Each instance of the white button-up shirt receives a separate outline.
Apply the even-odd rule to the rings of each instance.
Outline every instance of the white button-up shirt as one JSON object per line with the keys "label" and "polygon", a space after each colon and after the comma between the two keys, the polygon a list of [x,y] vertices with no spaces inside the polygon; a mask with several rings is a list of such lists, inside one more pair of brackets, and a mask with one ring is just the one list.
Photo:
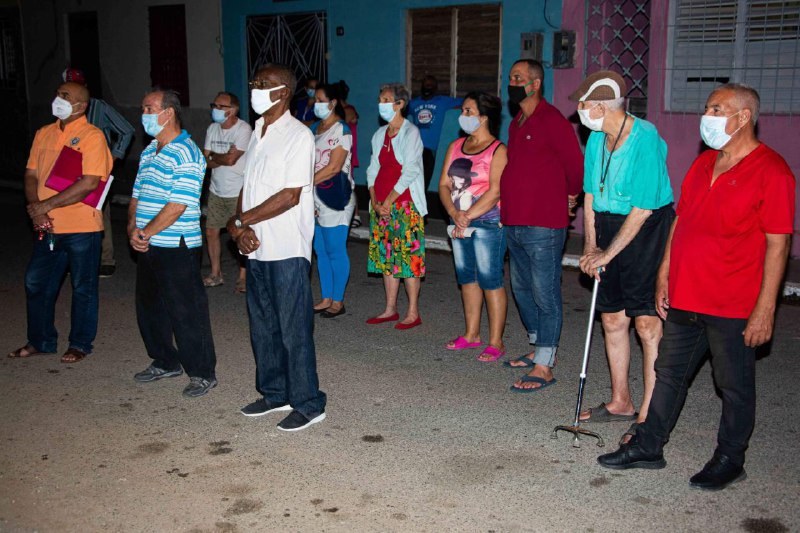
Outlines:
{"label": "white button-up shirt", "polygon": [[261,136],[264,118],[257,120],[247,151],[242,196],[242,211],[250,210],[285,188],[302,187],[299,204],[278,216],[251,226],[260,242],[259,248],[247,256],[251,259],[262,261],[275,261],[304,256],[310,262],[314,227],[314,209],[313,184],[315,149],[314,136],[309,129],[287,111],[281,117],[268,127],[265,135]]}

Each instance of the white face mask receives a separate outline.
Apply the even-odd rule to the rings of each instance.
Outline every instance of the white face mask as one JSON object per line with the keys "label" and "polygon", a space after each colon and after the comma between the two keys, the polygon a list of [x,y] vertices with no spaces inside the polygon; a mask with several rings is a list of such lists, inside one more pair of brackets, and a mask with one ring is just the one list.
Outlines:
{"label": "white face mask", "polygon": [[396,112],[393,107],[395,103],[389,102],[380,102],[378,108],[379,106],[379,114],[381,118],[387,122],[391,122],[394,118],[396,116]]}
{"label": "white face mask", "polygon": [[593,120],[590,116],[590,110],[597,106],[593,106],[592,108],[579,110],[578,111],[580,121],[584,126],[593,131],[601,131],[604,120],[604,116]]}
{"label": "white face mask", "polygon": [[738,110],[737,112],[729,116],[718,116],[702,115],[700,123],[700,132],[703,142],[713,149],[721,150],[742,127],[737,128],[732,134],[728,135],[725,130],[728,119],[740,113]]}
{"label": "white face mask", "polygon": [[324,120],[330,116],[333,110],[329,106],[329,102],[318,102],[314,104],[314,112],[315,116],[321,120]]}
{"label": "white face mask", "polygon": [[471,116],[459,115],[458,122],[460,127],[466,134],[471,134],[477,130],[481,126],[482,122],[478,116]]}
{"label": "white face mask", "polygon": [[73,105],[66,100],[58,96],[56,96],[52,103],[52,114],[56,117],[62,120],[65,120],[74,114],[73,111]]}
{"label": "white face mask", "polygon": [[251,89],[251,106],[257,114],[261,115],[278,103],[280,100],[273,101],[270,94],[272,92],[284,88],[286,85],[282,85],[269,89]]}

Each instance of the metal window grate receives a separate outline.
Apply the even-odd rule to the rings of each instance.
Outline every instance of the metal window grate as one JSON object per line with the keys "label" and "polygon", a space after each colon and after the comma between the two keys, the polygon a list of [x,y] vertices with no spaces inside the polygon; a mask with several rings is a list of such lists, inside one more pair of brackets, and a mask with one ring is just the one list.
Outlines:
{"label": "metal window grate", "polygon": [[[313,77],[319,80],[327,80],[326,12],[321,12],[298,14],[262,16],[250,16],[247,20],[248,66],[248,79],[252,79],[256,71],[266,63],[280,63],[292,68],[299,81]],[[302,83],[298,83],[297,91],[302,90]]]}
{"label": "metal window grate", "polygon": [[670,0],[669,47],[666,106],[673,111],[697,112],[702,110],[708,95],[716,85],[730,81],[744,83],[753,87],[761,94],[761,113],[790,114],[800,111],[800,98],[795,94],[800,82],[800,0]]}
{"label": "metal window grate", "polygon": [[629,109],[631,113],[645,118],[647,110],[650,21],[650,0],[586,0],[584,75],[589,74],[598,70],[607,69],[619,72],[626,80],[628,87]]}

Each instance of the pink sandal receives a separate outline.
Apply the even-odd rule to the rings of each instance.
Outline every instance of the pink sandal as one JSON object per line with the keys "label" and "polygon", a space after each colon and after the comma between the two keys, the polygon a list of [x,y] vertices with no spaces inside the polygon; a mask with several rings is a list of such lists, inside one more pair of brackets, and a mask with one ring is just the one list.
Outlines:
{"label": "pink sandal", "polygon": [[495,362],[507,353],[498,349],[493,346],[488,345],[484,350],[478,357],[478,361],[483,362]]}
{"label": "pink sandal", "polygon": [[483,343],[481,341],[471,342],[466,339],[462,336],[460,336],[448,342],[445,346],[446,349],[456,351],[472,348],[480,347]]}

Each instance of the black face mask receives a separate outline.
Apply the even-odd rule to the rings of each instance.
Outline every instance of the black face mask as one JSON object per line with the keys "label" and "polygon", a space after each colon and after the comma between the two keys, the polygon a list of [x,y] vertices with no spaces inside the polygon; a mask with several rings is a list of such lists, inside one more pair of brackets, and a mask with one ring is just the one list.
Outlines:
{"label": "black face mask", "polygon": [[434,95],[434,90],[431,88],[427,87],[423,87],[421,90],[421,94],[424,98],[428,98]]}
{"label": "black face mask", "polygon": [[507,89],[508,89],[509,101],[509,105],[513,108],[519,108],[520,103],[526,98],[531,95],[535,94],[535,89],[528,93],[526,88],[528,86],[513,86],[509,85]]}

